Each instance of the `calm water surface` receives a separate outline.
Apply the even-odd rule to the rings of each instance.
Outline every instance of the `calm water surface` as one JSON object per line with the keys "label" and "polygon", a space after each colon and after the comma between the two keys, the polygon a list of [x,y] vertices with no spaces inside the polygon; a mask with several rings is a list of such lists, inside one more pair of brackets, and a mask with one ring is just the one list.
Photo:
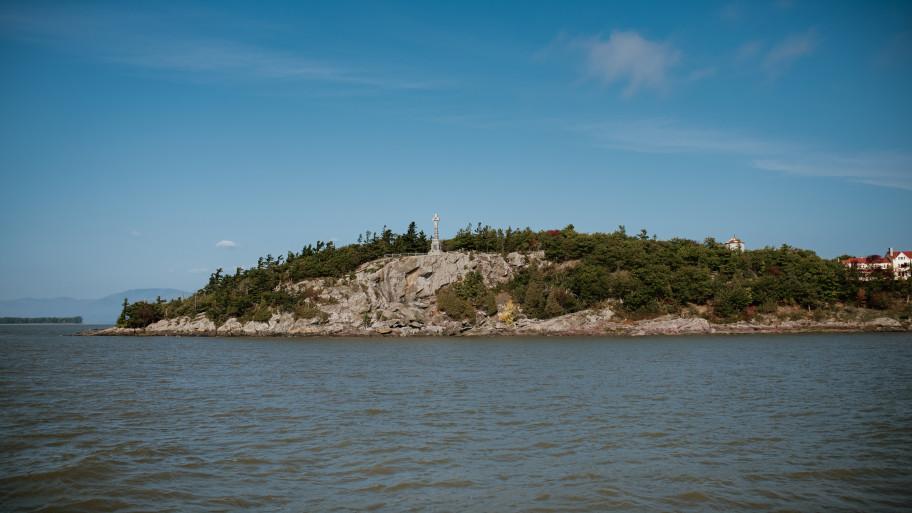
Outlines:
{"label": "calm water surface", "polygon": [[601,339],[483,339],[389,340],[126,338],[79,338],[68,335],[79,328],[60,326],[0,326],[0,508],[5,511],[713,511],[908,511],[912,502],[912,334]]}

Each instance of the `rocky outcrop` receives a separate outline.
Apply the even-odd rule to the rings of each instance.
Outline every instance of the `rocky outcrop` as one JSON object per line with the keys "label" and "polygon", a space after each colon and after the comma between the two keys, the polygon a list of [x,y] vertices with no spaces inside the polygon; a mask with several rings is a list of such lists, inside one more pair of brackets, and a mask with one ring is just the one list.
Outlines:
{"label": "rocky outcrop", "polygon": [[366,329],[381,333],[389,329],[415,330],[419,333],[433,334],[459,332],[463,325],[449,320],[436,310],[436,293],[440,288],[458,281],[470,272],[478,272],[489,287],[512,280],[516,272],[534,263],[545,263],[543,252],[527,254],[511,253],[505,256],[498,254],[451,252],[441,254],[394,257],[381,259],[362,265],[352,275],[340,280],[314,279],[286,285],[287,289],[295,293],[315,295],[321,309],[326,315],[325,328],[348,332],[360,332]]}
{"label": "rocky outcrop", "polygon": [[167,319],[159,321],[148,326],[144,329],[150,334],[164,334],[176,332],[199,335],[211,334],[216,332],[216,325],[204,315],[200,315],[193,319],[186,317],[182,317],[174,319]]}
{"label": "rocky outcrop", "polygon": [[527,254],[512,253],[507,255],[458,252],[440,254],[393,257],[368,262],[343,279],[313,279],[283,284],[280,288],[312,300],[319,309],[314,318],[302,319],[285,312],[274,313],[268,321],[242,321],[233,317],[218,326],[204,315],[162,320],[141,329],[111,328],[91,333],[103,335],[202,335],[225,336],[426,336],[453,335],[476,336],[521,335],[602,335],[609,334],[633,336],[726,333],[780,333],[814,331],[906,331],[911,327],[889,317],[881,317],[867,322],[830,319],[822,320],[783,320],[771,317],[727,324],[714,324],[699,316],[665,316],[635,322],[618,318],[612,304],[544,320],[518,315],[513,323],[506,324],[495,315],[488,317],[480,313],[476,323],[452,320],[436,308],[436,292],[442,287],[455,283],[471,272],[478,272],[489,287],[509,281],[521,270],[530,265],[549,265],[542,252]]}
{"label": "rocky outcrop", "polygon": [[203,315],[193,319],[185,317],[159,321],[141,330],[110,328],[97,334],[111,334],[255,336],[284,335],[369,335],[373,334],[422,335],[440,335],[464,333],[472,327],[450,319],[436,309],[436,291],[443,287],[459,281],[471,272],[478,272],[489,287],[511,280],[518,271],[534,263],[546,264],[543,252],[499,254],[451,252],[448,253],[392,257],[376,260],[362,265],[350,275],[341,279],[320,278],[285,284],[281,287],[295,294],[313,298],[322,315],[311,319],[296,319],[291,313],[275,313],[267,322],[245,321],[231,318],[218,327]]}
{"label": "rocky outcrop", "polygon": [[666,316],[637,323],[630,333],[635,336],[652,335],[673,335],[696,334],[706,334],[715,332],[713,326],[705,319],[697,317],[684,318],[675,316]]}

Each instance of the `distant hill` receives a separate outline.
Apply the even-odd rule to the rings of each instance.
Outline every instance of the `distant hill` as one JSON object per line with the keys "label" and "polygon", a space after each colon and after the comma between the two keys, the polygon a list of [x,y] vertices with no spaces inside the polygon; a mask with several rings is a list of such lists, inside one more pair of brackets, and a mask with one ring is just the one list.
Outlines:
{"label": "distant hill", "polygon": [[53,298],[26,298],[10,300],[0,300],[0,317],[67,317],[82,316],[84,324],[114,324],[121,311],[123,299],[126,298],[131,302],[143,300],[152,301],[159,297],[168,300],[178,297],[188,297],[190,293],[176,289],[133,289],[113,294],[97,299],[78,299],[65,297]]}

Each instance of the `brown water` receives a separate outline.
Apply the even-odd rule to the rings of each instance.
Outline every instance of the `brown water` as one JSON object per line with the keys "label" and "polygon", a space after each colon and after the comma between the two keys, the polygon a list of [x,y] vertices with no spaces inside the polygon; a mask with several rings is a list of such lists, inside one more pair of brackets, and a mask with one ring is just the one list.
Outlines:
{"label": "brown water", "polygon": [[904,334],[596,339],[511,339],[331,340],[144,338],[76,338],[67,334],[78,328],[57,326],[0,327],[0,508],[4,511],[669,511],[908,511],[912,502],[912,336]]}

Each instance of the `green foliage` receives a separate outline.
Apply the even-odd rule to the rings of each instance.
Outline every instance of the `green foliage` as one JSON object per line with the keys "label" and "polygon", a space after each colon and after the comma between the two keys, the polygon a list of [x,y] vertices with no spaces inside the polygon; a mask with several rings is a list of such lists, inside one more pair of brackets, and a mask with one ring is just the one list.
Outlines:
{"label": "green foliage", "polygon": [[487,288],[480,273],[476,272],[470,272],[460,281],[452,285],[455,292],[460,298],[466,301],[475,308],[482,311],[487,315],[492,315],[497,312],[496,302],[496,298],[493,290]]}
{"label": "green foliage", "polygon": [[684,266],[679,268],[676,272],[670,273],[669,282],[671,289],[671,296],[674,301],[680,304],[703,304],[712,296],[713,280],[712,275],[709,269],[695,266]]}
{"label": "green foliage", "polygon": [[713,303],[714,312],[719,318],[730,319],[742,315],[745,309],[752,304],[752,299],[751,290],[738,284],[730,284],[719,289],[714,296]]}
{"label": "green foliage", "polygon": [[452,286],[446,286],[438,290],[436,294],[438,309],[444,312],[451,318],[457,320],[465,320],[474,321],[476,317],[476,312],[474,307],[466,300],[460,297]]}
{"label": "green foliage", "polygon": [[505,230],[493,228],[487,225],[483,226],[479,222],[474,228],[470,224],[458,231],[456,236],[452,239],[445,241],[444,249],[448,251],[464,250],[469,251],[492,252],[508,253],[513,252],[528,252],[540,249],[540,242],[541,234],[534,232],[529,228],[521,229],[514,229],[509,227]]}
{"label": "green foliage", "polygon": [[483,278],[480,273],[474,271],[467,274],[462,280],[440,289],[437,293],[438,308],[452,318],[457,319],[474,320],[478,309],[488,315],[494,315],[497,311],[495,292],[485,286]]}
{"label": "green foliage", "polygon": [[576,303],[575,299],[569,291],[561,287],[555,286],[550,288],[544,307],[544,316],[549,318],[559,316],[575,309]]}
{"label": "green foliage", "polygon": [[[550,269],[543,269],[536,267],[531,267],[520,272],[511,284],[506,287],[511,290],[516,302],[521,305],[524,313],[530,317],[539,318],[550,318],[577,310],[580,302],[575,294],[566,287],[573,280],[563,273]],[[580,279],[577,274],[576,279]]]}
{"label": "green foliage", "polygon": [[325,313],[312,301],[310,300],[302,300],[294,307],[294,314],[297,319],[310,319],[323,316],[321,315]]}
{"label": "green foliage", "polygon": [[[331,242],[318,241],[315,245],[308,244],[299,252],[292,252],[276,257],[268,255],[259,259],[256,266],[248,269],[238,268],[231,274],[219,269],[211,275],[207,285],[188,298],[179,298],[163,304],[161,315],[166,318],[185,316],[193,317],[202,313],[218,324],[232,317],[240,319],[267,319],[276,311],[297,312],[301,298],[317,299],[312,290],[297,294],[286,292],[280,285],[312,278],[347,279],[359,265],[380,258],[389,253],[427,252],[430,248],[430,241],[424,232],[417,231],[416,223],[412,222],[404,234],[397,234],[385,227],[379,232],[366,232],[358,237],[358,243],[338,248]],[[122,319],[118,325],[126,325],[127,319]]]}
{"label": "green foliage", "polygon": [[160,300],[154,303],[150,303],[145,301],[139,301],[125,306],[120,318],[117,326],[129,328],[143,328],[164,318],[164,309],[163,304]]}
{"label": "green foliage", "polygon": [[240,317],[239,321],[243,323],[248,321],[263,322],[268,322],[272,316],[272,312],[268,305],[258,305],[258,306]]}
{"label": "green foliage", "polygon": [[822,259],[811,251],[784,246],[735,253],[710,237],[701,243],[684,239],[658,240],[643,229],[635,236],[628,236],[623,226],[611,233],[579,234],[571,225],[561,230],[548,230],[537,233],[534,237],[548,260],[575,264],[552,269],[539,269],[520,273],[508,287],[527,315],[542,318],[559,315],[558,301],[548,301],[552,288],[564,288],[574,301],[562,303],[564,312],[590,307],[603,300],[620,299],[626,312],[638,314],[677,311],[688,304],[713,304],[717,315],[728,318],[739,315],[751,306],[765,312],[775,312],[778,306],[797,306],[814,309],[824,308],[840,303],[895,309],[912,294],[912,281],[895,280],[887,273],[863,282],[835,260]]}

